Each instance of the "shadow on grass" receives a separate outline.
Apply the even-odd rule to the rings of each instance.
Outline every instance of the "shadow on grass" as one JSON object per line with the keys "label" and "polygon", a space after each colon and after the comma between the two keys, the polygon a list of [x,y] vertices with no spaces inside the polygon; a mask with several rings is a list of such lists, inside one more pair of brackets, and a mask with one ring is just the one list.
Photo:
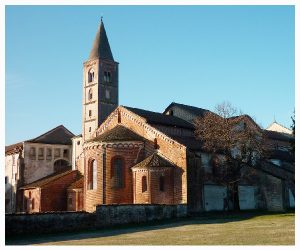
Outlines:
{"label": "shadow on grass", "polygon": [[214,212],[197,214],[193,214],[186,218],[172,219],[136,224],[132,224],[113,226],[102,229],[88,230],[71,232],[57,233],[51,233],[36,235],[28,234],[16,237],[5,238],[5,245],[27,245],[45,243],[51,243],[62,241],[79,240],[120,235],[123,234],[133,233],[152,230],[158,230],[183,226],[190,225],[220,224],[248,220],[256,217],[265,215],[284,216],[294,216],[294,212],[289,210],[289,213],[277,213],[257,211],[244,211],[240,212]]}

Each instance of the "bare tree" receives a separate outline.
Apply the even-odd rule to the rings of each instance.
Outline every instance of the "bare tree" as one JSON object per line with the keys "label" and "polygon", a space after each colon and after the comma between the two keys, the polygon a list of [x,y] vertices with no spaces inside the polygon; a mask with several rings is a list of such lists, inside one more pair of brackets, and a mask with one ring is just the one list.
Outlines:
{"label": "bare tree", "polygon": [[292,129],[292,133],[294,137],[290,140],[290,143],[291,147],[290,152],[294,159],[295,161],[295,109],[292,117],[291,115],[292,122],[291,129]]}
{"label": "bare tree", "polygon": [[246,115],[237,115],[237,109],[233,107],[230,103],[225,102],[216,106],[216,113],[208,112],[202,117],[195,119],[195,124],[196,128],[195,133],[196,138],[200,140],[203,145],[203,149],[213,155],[211,162],[213,168],[214,180],[219,183],[227,187],[228,193],[228,199],[232,203],[235,210],[239,210],[238,193],[238,185],[241,175],[241,169],[246,166],[251,167],[256,165],[264,151],[263,144],[263,133],[250,116]]}

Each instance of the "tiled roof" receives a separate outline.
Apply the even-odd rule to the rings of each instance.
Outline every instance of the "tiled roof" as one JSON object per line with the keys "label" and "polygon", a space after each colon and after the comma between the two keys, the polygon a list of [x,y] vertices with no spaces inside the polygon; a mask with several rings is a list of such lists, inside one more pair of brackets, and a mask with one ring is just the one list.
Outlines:
{"label": "tiled roof", "polygon": [[118,141],[144,141],[145,139],[132,131],[129,129],[121,125],[118,125],[110,130],[109,130],[98,136],[97,137],[90,140],[88,141],[103,141],[107,142]]}
{"label": "tiled roof", "polygon": [[246,114],[244,114],[242,115],[229,117],[228,120],[236,120],[236,122],[238,122],[244,119],[248,119],[251,123],[252,121],[252,124],[260,130],[261,130],[260,126],[252,119],[252,117]]}
{"label": "tiled roof", "polygon": [[73,171],[77,171],[79,174],[78,170],[70,170],[60,173],[56,173],[49,175],[31,183],[24,186],[19,189],[26,189],[42,187],[53,181],[58,179],[73,172]]}
{"label": "tiled roof", "polygon": [[[72,143],[71,138],[75,135],[67,129],[62,125],[60,125],[45,133],[33,139],[28,140],[24,141],[25,142],[39,143],[52,144],[68,145],[72,145]],[[23,149],[23,141],[15,144],[9,145],[5,147],[5,153],[6,155],[15,153],[19,152]]]}
{"label": "tiled roof", "polygon": [[59,126],[35,138],[30,140],[27,140],[27,142],[39,143],[52,144],[72,145],[72,143],[71,138],[74,137],[74,134],[67,129],[62,125]]}
{"label": "tiled roof", "polygon": [[125,106],[123,107],[134,113],[146,119],[147,123],[152,124],[157,124],[175,127],[178,127],[190,129],[194,129],[194,126],[188,122],[185,121],[177,117],[166,115],[161,113],[155,112],[150,111],[136,108],[128,107]]}
{"label": "tiled roof", "polygon": [[172,102],[165,110],[163,113],[166,113],[171,107],[176,106],[182,109],[187,111],[192,114],[196,116],[200,116],[203,117],[205,113],[210,112],[211,112],[211,111],[204,109],[193,106],[182,104],[174,102]]}
{"label": "tiled roof", "polygon": [[23,142],[21,142],[7,146],[5,146],[5,153],[6,155],[18,153],[23,150]]}
{"label": "tiled roof", "polygon": [[291,135],[285,133],[275,132],[277,131],[264,130],[264,135],[268,138],[273,140],[288,141],[294,140],[294,137]]}
{"label": "tiled roof", "polygon": [[171,138],[183,145],[187,147],[188,149],[193,150],[203,150],[202,145],[203,147],[203,142],[200,142],[202,141],[196,139],[195,137],[191,136],[179,136],[169,135]]}
{"label": "tiled roof", "polygon": [[101,59],[114,60],[113,57],[108,40],[103,22],[101,20],[101,23],[96,35],[93,45],[92,49],[89,56],[89,60],[98,58]]}
{"label": "tiled roof", "polygon": [[77,180],[71,184],[68,188],[69,189],[82,189],[84,184],[84,177],[81,175],[78,180]]}
{"label": "tiled roof", "polygon": [[139,168],[159,167],[174,167],[175,165],[157,153],[154,153],[139,163],[133,166],[132,169]]}

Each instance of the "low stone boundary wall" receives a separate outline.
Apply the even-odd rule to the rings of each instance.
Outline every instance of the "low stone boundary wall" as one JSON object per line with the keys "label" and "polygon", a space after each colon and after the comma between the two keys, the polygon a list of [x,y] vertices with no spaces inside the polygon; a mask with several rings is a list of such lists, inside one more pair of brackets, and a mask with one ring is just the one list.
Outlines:
{"label": "low stone boundary wall", "polygon": [[176,218],[185,217],[187,214],[187,205],[100,205],[102,206],[97,206],[96,210],[97,222],[97,226],[101,227],[132,223],[140,223],[158,220]]}
{"label": "low stone boundary wall", "polygon": [[17,214],[5,215],[5,229],[6,237],[11,237],[19,235],[34,234],[65,232],[71,232],[83,230],[101,229],[106,227],[119,225],[144,223],[152,221],[159,220],[184,217],[187,216],[187,205],[141,205],[135,204],[133,205],[103,205],[97,206],[95,213],[79,212],[53,212],[45,213],[23,214]]}

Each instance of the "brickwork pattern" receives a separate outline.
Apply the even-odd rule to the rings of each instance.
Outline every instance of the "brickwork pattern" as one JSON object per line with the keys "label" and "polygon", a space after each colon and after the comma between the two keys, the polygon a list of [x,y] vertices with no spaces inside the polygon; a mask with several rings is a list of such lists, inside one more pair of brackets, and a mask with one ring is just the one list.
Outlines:
{"label": "brickwork pattern", "polygon": [[174,200],[178,201],[178,203],[186,203],[187,199],[186,164],[187,166],[186,157],[186,147],[180,144],[163,133],[145,122],[145,119],[131,112],[125,108],[120,105],[100,126],[96,131],[95,136],[111,129],[119,123],[133,131],[139,135],[145,138],[145,157],[149,156],[156,150],[154,147],[154,139],[158,140],[157,141],[158,147],[158,151],[182,170],[178,171],[179,175],[175,175],[174,192]]}

